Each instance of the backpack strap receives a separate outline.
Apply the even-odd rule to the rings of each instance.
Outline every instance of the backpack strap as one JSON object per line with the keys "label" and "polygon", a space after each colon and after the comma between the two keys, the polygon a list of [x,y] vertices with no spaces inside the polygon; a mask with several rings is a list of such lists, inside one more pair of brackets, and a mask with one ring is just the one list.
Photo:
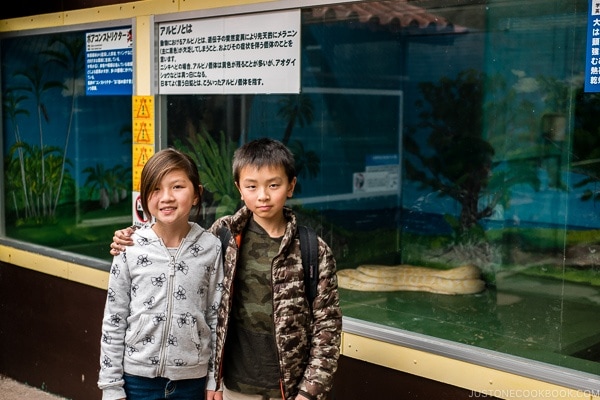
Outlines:
{"label": "backpack strap", "polygon": [[229,244],[229,241],[231,237],[231,231],[225,226],[220,226],[217,232],[217,235],[221,242],[222,246],[222,253],[223,257],[225,257],[225,253],[227,248]]}
{"label": "backpack strap", "polygon": [[304,272],[305,291],[311,310],[313,301],[316,296],[318,283],[318,240],[316,232],[310,227],[298,225],[298,229],[300,242],[301,255]]}

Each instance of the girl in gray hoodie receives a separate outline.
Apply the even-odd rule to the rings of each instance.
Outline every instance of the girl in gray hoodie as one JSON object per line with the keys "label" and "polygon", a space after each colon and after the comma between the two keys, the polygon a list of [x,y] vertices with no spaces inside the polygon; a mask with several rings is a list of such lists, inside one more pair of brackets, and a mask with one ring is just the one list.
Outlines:
{"label": "girl in gray hoodie", "polygon": [[206,383],[214,387],[214,364],[217,314],[222,292],[223,266],[220,241],[194,222],[188,222],[191,210],[201,202],[202,188],[196,164],[190,157],[170,147],[153,155],[142,169],[140,191],[141,204],[146,216],[152,216],[152,221],[132,234],[134,245],[114,258],[110,271],[107,297],[102,325],[100,368],[98,386],[103,392],[103,400],[162,398],[166,397],[184,400],[203,400]]}

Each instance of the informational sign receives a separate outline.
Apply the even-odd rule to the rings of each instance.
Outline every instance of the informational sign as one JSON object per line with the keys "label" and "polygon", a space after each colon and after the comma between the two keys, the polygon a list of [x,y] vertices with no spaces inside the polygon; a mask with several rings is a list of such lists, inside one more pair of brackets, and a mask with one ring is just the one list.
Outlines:
{"label": "informational sign", "polygon": [[300,93],[300,10],[291,10],[270,13],[191,20],[163,23],[159,25],[158,71],[159,94],[245,94],[268,93]]}
{"label": "informational sign", "polygon": [[365,192],[396,191],[399,186],[399,175],[400,167],[398,154],[385,154],[381,155],[367,155],[365,162],[365,171],[353,173],[353,193]]}
{"label": "informational sign", "polygon": [[148,160],[154,153],[154,138],[155,134],[154,123],[154,96],[133,96],[132,109],[133,122],[132,143],[132,163],[133,191],[140,191],[141,175],[142,169]]}
{"label": "informational sign", "polygon": [[600,0],[589,0],[590,4],[588,11],[587,42],[586,53],[585,79],[584,92],[600,92]]}
{"label": "informational sign", "polygon": [[85,59],[86,75],[86,95],[131,95],[133,86],[133,41],[131,28],[121,28],[116,30],[96,31],[86,33],[86,55]]}

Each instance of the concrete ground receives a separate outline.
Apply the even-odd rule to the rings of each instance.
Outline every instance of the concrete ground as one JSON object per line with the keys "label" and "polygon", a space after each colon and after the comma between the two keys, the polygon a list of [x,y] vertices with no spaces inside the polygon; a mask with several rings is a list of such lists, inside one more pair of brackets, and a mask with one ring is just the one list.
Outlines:
{"label": "concrete ground", "polygon": [[52,400],[65,399],[65,398],[51,394],[50,394],[39,389],[16,381],[0,374],[0,400]]}

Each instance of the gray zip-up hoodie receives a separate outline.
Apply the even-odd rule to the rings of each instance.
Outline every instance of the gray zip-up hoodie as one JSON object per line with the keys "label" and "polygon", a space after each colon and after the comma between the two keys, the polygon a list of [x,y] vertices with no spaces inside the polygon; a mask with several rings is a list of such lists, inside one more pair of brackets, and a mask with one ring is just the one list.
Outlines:
{"label": "gray zip-up hoodie", "polygon": [[217,315],[222,293],[223,265],[220,240],[197,224],[190,223],[191,229],[173,256],[149,226],[139,229],[131,236],[135,244],[114,258],[110,271],[107,297],[102,325],[100,368],[98,387],[103,390],[103,400],[125,399],[123,373],[151,378],[160,376],[173,380],[202,378],[207,375],[207,387],[216,387],[213,373],[215,349]]}

